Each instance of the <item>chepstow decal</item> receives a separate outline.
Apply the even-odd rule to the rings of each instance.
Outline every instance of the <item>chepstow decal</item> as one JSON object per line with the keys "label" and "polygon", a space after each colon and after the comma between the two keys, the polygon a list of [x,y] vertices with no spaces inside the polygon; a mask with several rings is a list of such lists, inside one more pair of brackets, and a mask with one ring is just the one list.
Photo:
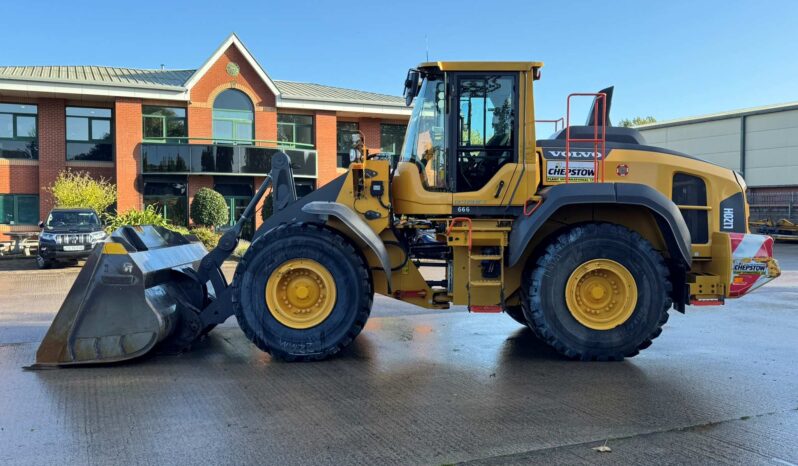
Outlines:
{"label": "chepstow decal", "polygon": [[[568,180],[571,182],[590,182],[594,181],[595,173],[595,162],[589,162],[569,161],[567,170],[568,174]],[[552,162],[547,162],[546,179],[547,182],[557,182],[566,180],[566,165],[565,161],[556,161]]]}

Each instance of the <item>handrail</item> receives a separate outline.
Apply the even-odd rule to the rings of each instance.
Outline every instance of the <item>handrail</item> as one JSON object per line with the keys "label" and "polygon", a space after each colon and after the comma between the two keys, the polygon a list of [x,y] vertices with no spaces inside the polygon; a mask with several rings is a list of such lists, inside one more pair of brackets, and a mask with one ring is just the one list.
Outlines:
{"label": "handrail", "polygon": [[[573,93],[567,96],[567,104],[565,126],[566,133],[565,142],[565,184],[569,183],[570,179],[570,150],[572,142],[581,143],[593,143],[594,147],[594,171],[593,176],[595,184],[599,182],[599,169],[601,172],[601,182],[604,183],[604,170],[606,151],[607,93]],[[572,97],[594,97],[593,110],[593,138],[571,138],[570,111]],[[602,112],[601,127],[601,134],[599,135],[598,125],[599,123],[599,102],[601,105]]]}
{"label": "handrail", "polygon": [[553,123],[554,125],[554,131],[557,132],[560,128],[558,127],[563,126],[564,128],[565,122],[565,117],[561,117],[557,119],[537,119],[536,118],[535,123]]}
{"label": "handrail", "polygon": [[290,147],[298,149],[315,149],[314,144],[297,143],[282,141],[255,139],[231,139],[208,137],[151,137],[153,138],[144,137],[142,142],[149,143],[174,142],[186,144],[180,141],[189,141],[193,140],[202,141],[209,141],[215,144],[246,145],[246,144],[255,145],[262,143],[271,144],[277,147]]}

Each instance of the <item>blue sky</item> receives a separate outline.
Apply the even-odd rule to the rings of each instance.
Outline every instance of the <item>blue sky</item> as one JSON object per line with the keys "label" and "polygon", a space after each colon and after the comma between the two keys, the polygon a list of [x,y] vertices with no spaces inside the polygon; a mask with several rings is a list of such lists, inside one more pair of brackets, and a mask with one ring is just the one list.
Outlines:
{"label": "blue sky", "polygon": [[265,1],[104,1],[3,2],[0,65],[54,65],[87,64],[149,68],[197,68],[230,32],[236,32],[273,78],[313,82],[398,95],[407,69],[424,60],[427,38],[431,60],[544,60],[543,78],[536,89],[538,119],[563,116],[568,92],[595,91],[609,84],[616,85],[612,119],[651,114],[659,120],[798,100],[798,1],[643,1],[441,1],[360,1],[308,2],[299,0]]}

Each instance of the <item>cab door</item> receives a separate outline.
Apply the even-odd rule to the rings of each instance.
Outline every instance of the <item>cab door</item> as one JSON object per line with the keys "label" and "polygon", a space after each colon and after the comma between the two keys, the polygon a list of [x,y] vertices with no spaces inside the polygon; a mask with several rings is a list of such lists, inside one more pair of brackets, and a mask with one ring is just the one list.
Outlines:
{"label": "cab door", "polygon": [[490,214],[507,203],[522,171],[518,162],[519,95],[518,88],[518,73],[487,72],[483,73],[453,73],[452,88],[452,110],[449,115],[450,141],[449,178],[448,183],[453,192],[453,215]]}

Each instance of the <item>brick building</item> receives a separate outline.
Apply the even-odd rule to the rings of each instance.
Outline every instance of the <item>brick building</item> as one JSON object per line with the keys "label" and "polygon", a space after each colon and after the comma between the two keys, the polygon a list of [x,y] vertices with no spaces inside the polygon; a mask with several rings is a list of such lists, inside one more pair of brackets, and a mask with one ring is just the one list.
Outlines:
{"label": "brick building", "polygon": [[278,149],[286,151],[293,160],[298,193],[307,193],[342,173],[348,164],[348,142],[353,132],[361,131],[370,150],[395,153],[400,149],[410,111],[398,97],[307,83],[272,80],[234,33],[196,70],[150,70],[92,66],[0,66],[0,240],[7,239],[3,232],[33,230],[54,203],[46,189],[64,169],[80,170],[114,181],[118,188],[118,212],[154,204],[175,224],[186,224],[191,199],[200,187],[212,187],[224,195],[231,209],[231,219],[242,210],[269,169],[269,155]]}

